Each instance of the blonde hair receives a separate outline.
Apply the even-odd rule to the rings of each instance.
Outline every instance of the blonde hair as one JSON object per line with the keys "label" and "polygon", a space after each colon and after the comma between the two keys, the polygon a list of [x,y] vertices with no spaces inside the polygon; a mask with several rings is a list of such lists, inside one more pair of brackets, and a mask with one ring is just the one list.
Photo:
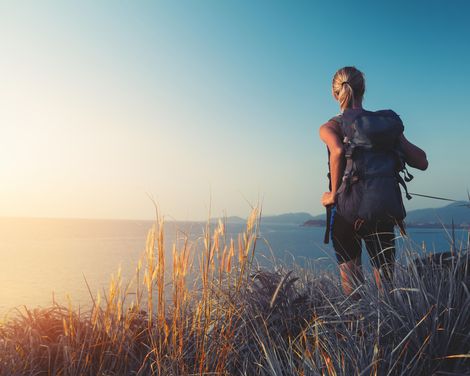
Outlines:
{"label": "blonde hair", "polygon": [[352,66],[347,66],[338,70],[333,77],[332,86],[333,95],[340,105],[342,111],[355,105],[361,102],[365,91],[365,83],[364,74],[356,68]]}

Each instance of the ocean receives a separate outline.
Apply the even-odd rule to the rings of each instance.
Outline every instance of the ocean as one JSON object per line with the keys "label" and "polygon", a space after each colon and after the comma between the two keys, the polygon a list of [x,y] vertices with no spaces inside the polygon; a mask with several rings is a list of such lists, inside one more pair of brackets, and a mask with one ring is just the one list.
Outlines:
{"label": "ocean", "polygon": [[[123,282],[129,281],[134,277],[137,264],[145,249],[147,233],[153,221],[65,219],[40,219],[0,218],[0,314],[11,314],[15,308],[25,306],[29,308],[50,306],[53,300],[66,305],[70,300],[74,308],[89,306],[91,301],[85,278],[93,294],[107,288],[112,275],[116,275],[120,267]],[[323,245],[324,228],[304,227],[294,224],[262,223],[255,253],[260,266],[268,268],[279,261],[288,267],[292,262],[321,269],[336,270],[335,256],[330,245]],[[408,229],[408,240],[398,236],[397,243],[398,259],[405,250],[442,252],[450,250],[451,236],[445,229]],[[198,222],[167,222],[165,226],[165,243],[166,255],[170,258],[172,243],[187,236],[195,245],[193,249],[197,251],[203,245],[202,236],[206,224]],[[468,231],[460,229],[455,231],[456,249],[467,247]],[[237,239],[237,234],[244,230],[245,224],[227,224],[227,238]],[[367,255],[363,255],[364,265],[368,264]]]}

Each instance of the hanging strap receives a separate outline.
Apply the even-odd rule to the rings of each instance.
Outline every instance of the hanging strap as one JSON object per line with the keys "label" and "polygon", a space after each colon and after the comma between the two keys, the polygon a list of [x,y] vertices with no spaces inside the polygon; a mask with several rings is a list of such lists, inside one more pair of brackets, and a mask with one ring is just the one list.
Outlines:
{"label": "hanging strap", "polygon": [[413,180],[414,176],[410,173],[406,167],[406,164],[405,167],[403,169],[404,174],[404,178],[405,182],[411,182],[409,181]]}
{"label": "hanging strap", "polygon": [[[415,196],[416,196],[433,199],[440,200],[448,201],[453,202],[461,202],[458,200],[447,198],[435,196],[433,196],[421,194],[410,192],[410,195]],[[461,206],[469,206],[465,204]]]}
{"label": "hanging strap", "polygon": [[[324,244],[328,244],[329,243],[329,239],[331,215],[331,205],[330,205],[326,207],[326,225],[324,237]],[[329,181],[329,190],[331,193],[332,185],[331,181],[330,162],[330,152],[327,146],[328,158],[328,172],[327,176]]]}
{"label": "hanging strap", "polygon": [[406,198],[411,201],[412,197],[409,193],[405,182],[402,176],[398,174],[397,175],[397,179],[399,183],[403,188],[405,192]]}
{"label": "hanging strap", "polygon": [[324,244],[328,244],[330,239],[331,224],[332,214],[332,205],[328,205],[326,208],[326,227],[324,237]]}

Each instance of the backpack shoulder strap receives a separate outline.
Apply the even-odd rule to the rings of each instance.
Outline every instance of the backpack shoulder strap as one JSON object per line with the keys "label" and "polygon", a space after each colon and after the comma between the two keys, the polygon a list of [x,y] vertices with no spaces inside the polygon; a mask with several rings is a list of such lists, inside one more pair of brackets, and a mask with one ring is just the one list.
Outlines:
{"label": "backpack shoulder strap", "polygon": [[338,189],[338,194],[340,194],[349,188],[354,175],[355,163],[352,157],[356,146],[354,139],[354,136],[356,132],[356,129],[354,125],[355,121],[361,116],[365,115],[370,112],[365,110],[359,112],[349,111],[346,110],[342,118],[341,129],[344,137],[342,141],[344,146],[346,164],[344,169],[342,181],[340,186]]}
{"label": "backpack shoulder strap", "polygon": [[355,132],[353,125],[356,119],[369,113],[369,111],[364,110],[358,111],[346,109],[342,114],[341,129],[344,138],[343,143],[346,144],[352,139]]}
{"label": "backpack shoulder strap", "polygon": [[330,119],[329,120],[329,121],[333,121],[337,123],[341,124],[342,120],[342,116],[343,118],[342,114],[339,114],[335,116]]}

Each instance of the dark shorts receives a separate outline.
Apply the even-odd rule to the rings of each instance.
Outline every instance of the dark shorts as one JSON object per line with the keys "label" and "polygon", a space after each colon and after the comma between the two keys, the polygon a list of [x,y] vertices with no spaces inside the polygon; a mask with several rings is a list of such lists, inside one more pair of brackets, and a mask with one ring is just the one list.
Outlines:
{"label": "dark shorts", "polygon": [[333,220],[332,229],[332,240],[337,259],[340,264],[361,257],[362,249],[362,240],[364,240],[365,245],[371,260],[372,265],[376,268],[380,268],[393,263],[395,259],[395,244],[394,223],[388,222],[379,222],[372,226],[364,224],[356,231],[353,224],[349,223],[336,212]]}

